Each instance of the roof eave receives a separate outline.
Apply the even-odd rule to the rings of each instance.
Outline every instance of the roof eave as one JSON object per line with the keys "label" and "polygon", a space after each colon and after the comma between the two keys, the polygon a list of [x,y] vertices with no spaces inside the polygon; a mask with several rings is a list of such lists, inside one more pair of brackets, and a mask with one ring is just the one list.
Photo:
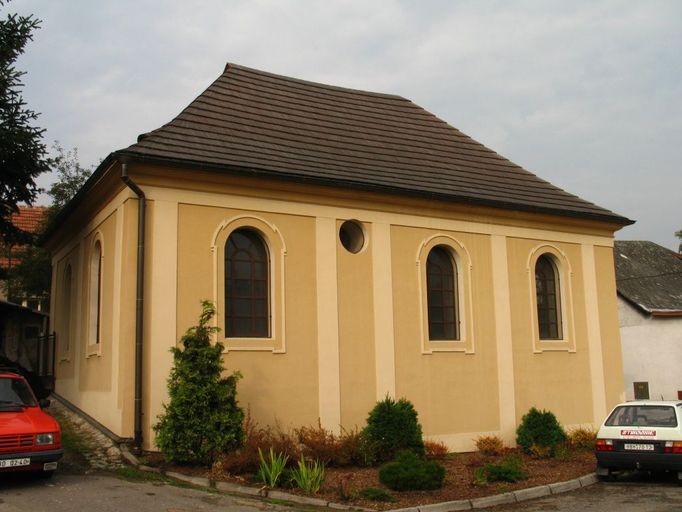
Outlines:
{"label": "roof eave", "polygon": [[623,227],[634,224],[633,220],[617,215],[604,215],[586,212],[564,210],[538,206],[524,205],[508,202],[491,200],[446,194],[442,194],[390,186],[319,177],[297,175],[271,171],[264,169],[213,163],[149,155],[127,150],[120,150],[110,155],[118,159],[126,159],[153,164],[170,165],[177,167],[186,167],[211,171],[228,172],[235,175],[258,177],[266,177],[286,181],[338,187],[407,196],[440,200],[502,209],[544,214],[609,223]]}

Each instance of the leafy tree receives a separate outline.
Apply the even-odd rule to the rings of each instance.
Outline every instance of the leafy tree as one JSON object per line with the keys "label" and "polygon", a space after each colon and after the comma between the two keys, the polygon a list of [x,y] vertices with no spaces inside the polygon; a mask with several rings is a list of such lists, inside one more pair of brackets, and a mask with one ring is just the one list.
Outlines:
{"label": "leafy tree", "polygon": [[[11,244],[30,241],[30,235],[14,226],[10,218],[13,213],[18,213],[18,203],[32,204],[39,191],[35,181],[36,177],[50,168],[45,146],[41,141],[44,130],[32,125],[39,115],[26,106],[20,92],[23,85],[21,78],[25,73],[14,68],[15,60],[24,52],[25,45],[33,38],[33,32],[39,28],[40,21],[32,16],[21,16],[9,13],[5,19],[0,19],[0,238],[3,242]],[[0,7],[4,7],[4,1],[0,0]]]}
{"label": "leafy tree", "polygon": [[222,343],[211,344],[210,335],[218,330],[208,325],[215,312],[215,306],[209,301],[202,301],[202,311],[198,325],[189,329],[181,340],[184,350],[173,347],[174,364],[168,380],[169,404],[164,404],[164,412],[159,417],[159,421],[154,427],[157,445],[167,459],[174,462],[210,464],[218,454],[240,447],[243,443],[244,437],[242,426],[244,415],[236,400],[236,385],[242,374],[235,372],[226,378],[222,378],[223,367],[221,358],[223,347]]}
{"label": "leafy tree", "polygon": [[56,174],[56,180],[50,187],[47,192],[52,200],[51,208],[55,213],[63,208],[75,195],[92,173],[92,168],[87,169],[81,166],[78,157],[78,148],[73,148],[70,150],[65,150],[58,141],[54,141],[52,148],[58,154],[53,158],[52,163],[53,170]]}

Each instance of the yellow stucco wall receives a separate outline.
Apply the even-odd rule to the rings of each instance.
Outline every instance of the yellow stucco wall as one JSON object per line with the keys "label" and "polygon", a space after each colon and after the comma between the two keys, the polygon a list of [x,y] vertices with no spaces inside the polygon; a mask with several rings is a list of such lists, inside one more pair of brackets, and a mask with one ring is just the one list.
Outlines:
{"label": "yellow stucco wall", "polygon": [[[328,428],[362,426],[372,405],[387,394],[412,400],[427,436],[444,441],[454,450],[469,450],[478,435],[496,434],[513,443],[514,430],[522,415],[532,406],[553,410],[564,425],[595,424],[623,391],[611,244],[613,226],[530,214],[501,215],[493,210],[387,197],[288,184],[277,184],[151,168],[131,167],[131,173],[148,196],[145,296],[143,431],[146,447],[153,447],[152,427],[167,398],[166,380],[173,361],[169,350],[198,318],[201,299],[215,300],[218,310],[217,326],[223,325],[221,271],[224,243],[231,229],[251,225],[264,235],[272,259],[272,337],[259,340],[216,338],[225,344],[224,362],[228,371],[238,370],[245,376],[238,386],[238,400],[260,424],[276,422],[289,427],[321,423]],[[72,355],[58,366],[58,391],[120,436],[132,436],[137,200],[129,191],[119,191],[70,236],[61,235],[55,253],[55,292],[66,259],[79,262],[78,326]],[[450,247],[459,267],[461,339],[453,342],[430,341],[426,332],[424,266],[428,249],[438,243]],[[564,339],[554,342],[538,340],[535,312],[533,259],[547,250],[561,263]],[[103,333],[100,353],[88,356],[86,338],[86,280],[83,264],[96,232],[104,238]],[[342,248],[338,238],[339,227],[347,219],[357,219],[364,227],[367,245],[355,255]]]}

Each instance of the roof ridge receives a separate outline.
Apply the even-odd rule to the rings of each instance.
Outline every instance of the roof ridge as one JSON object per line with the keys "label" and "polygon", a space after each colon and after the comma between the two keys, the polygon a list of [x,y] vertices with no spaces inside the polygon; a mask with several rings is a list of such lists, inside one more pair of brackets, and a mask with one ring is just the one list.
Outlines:
{"label": "roof ridge", "polygon": [[399,99],[410,103],[414,103],[407,98],[396,94],[383,93],[333,85],[287,76],[252,68],[235,63],[227,62],[224,69],[223,74],[227,73],[229,69],[236,69],[251,73],[291,82],[303,84],[307,86],[312,86],[324,89],[334,90],[344,92],[350,92],[375,97],[382,97],[394,99]]}

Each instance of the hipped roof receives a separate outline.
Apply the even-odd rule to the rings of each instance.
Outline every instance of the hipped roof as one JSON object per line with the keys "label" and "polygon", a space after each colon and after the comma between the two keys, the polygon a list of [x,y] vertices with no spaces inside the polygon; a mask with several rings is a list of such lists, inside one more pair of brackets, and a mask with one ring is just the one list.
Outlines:
{"label": "hipped roof", "polygon": [[240,174],[438,199],[455,202],[605,221],[622,225],[632,224],[630,220],[569,193],[536,176],[472,139],[457,129],[403,97],[330,86],[272,74],[228,63],[223,74],[174,119],[158,129],[140,136],[137,143],[110,156],[117,159],[130,158],[157,163],[187,166],[234,174]]}
{"label": "hipped roof", "polygon": [[616,280],[617,290],[620,295],[645,313],[655,316],[682,316],[682,260],[673,252],[661,246],[649,241],[615,241],[614,256],[616,268]]}

